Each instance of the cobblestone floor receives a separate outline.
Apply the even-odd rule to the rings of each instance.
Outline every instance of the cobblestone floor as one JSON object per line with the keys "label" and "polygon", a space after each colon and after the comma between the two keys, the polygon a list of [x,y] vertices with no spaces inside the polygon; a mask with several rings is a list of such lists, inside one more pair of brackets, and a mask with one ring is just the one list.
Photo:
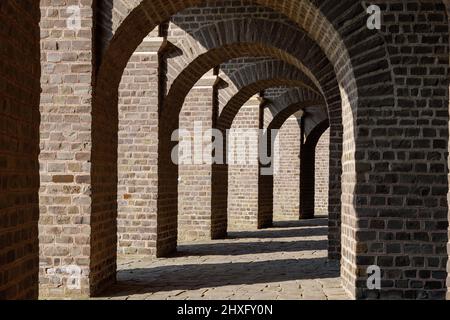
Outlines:
{"label": "cobblestone floor", "polygon": [[306,221],[277,223],[274,228],[251,232],[232,232],[228,240],[212,241],[201,243],[179,245],[179,253],[173,258],[157,259],[121,258],[119,262],[118,283],[102,295],[107,299],[174,299],[178,300],[189,299],[205,299],[220,300],[224,299],[287,300],[333,300],[350,299],[342,288],[339,276],[339,263],[327,261],[327,226],[327,219],[317,219]]}

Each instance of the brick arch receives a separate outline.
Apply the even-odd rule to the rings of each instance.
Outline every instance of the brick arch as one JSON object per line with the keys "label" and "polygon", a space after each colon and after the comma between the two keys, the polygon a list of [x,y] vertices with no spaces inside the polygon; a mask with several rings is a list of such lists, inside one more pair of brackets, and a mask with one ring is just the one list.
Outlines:
{"label": "brick arch", "polygon": [[[222,135],[226,136],[226,130],[230,129],[235,118],[242,106],[254,95],[266,89],[279,86],[296,87],[304,87],[304,92],[302,106],[308,106],[317,103],[318,99],[323,104],[323,99],[318,91],[312,88],[313,84],[304,85],[309,82],[305,74],[304,74],[294,67],[282,61],[266,61],[252,64],[237,71],[230,75],[230,80],[234,87],[229,90],[230,97],[221,112],[216,122],[216,128],[222,131]],[[211,171],[212,191],[211,199],[212,203],[211,222],[211,233],[213,238],[218,239],[225,237],[227,232],[227,218],[228,208],[227,204],[228,194],[228,165],[214,164]],[[258,228],[264,228],[271,225],[272,217],[272,212],[268,212],[268,207],[264,205],[264,201],[261,201],[256,219]],[[227,146],[224,142],[224,154],[227,154]]]}
{"label": "brick arch", "polygon": [[279,76],[276,74],[297,75],[302,74],[302,77],[305,77],[305,86],[310,89],[305,88],[309,94],[318,96],[323,99],[318,86],[316,86],[316,81],[309,76],[309,72],[304,72],[296,66],[284,61],[271,58],[266,58],[262,61],[249,63],[244,67],[233,72],[228,75],[222,72],[219,76],[224,78],[224,82],[226,82],[226,87],[220,91],[220,100],[222,107],[243,87],[256,80],[263,77],[268,78],[274,78]]}
{"label": "brick arch", "polygon": [[[268,141],[273,141],[272,130],[279,130],[289,118],[300,110],[304,110],[304,118],[301,119],[303,128],[305,120],[311,123],[311,129],[308,134],[308,136],[314,135],[317,130],[317,127],[321,127],[323,122],[329,127],[328,115],[325,108],[320,107],[325,105],[324,99],[315,93],[304,89],[295,88],[289,90],[272,102],[269,108],[274,116],[267,129]],[[261,213],[265,218],[265,220],[269,226],[273,220],[273,207],[274,175],[261,175],[259,181],[259,195],[258,200]],[[302,219],[306,219],[314,217],[305,214],[305,207],[309,209],[310,205],[301,200],[298,217]],[[307,116],[308,113],[313,114],[317,111],[325,117],[324,121],[317,124],[314,119],[310,119],[311,115]],[[309,185],[302,183],[313,189],[315,188],[314,181],[308,181]],[[312,194],[309,189],[304,188],[303,191]],[[303,148],[303,139],[301,139],[301,148]],[[311,204],[314,208],[314,198]],[[301,192],[300,200],[304,196]],[[311,158],[305,158],[307,162]],[[309,162],[306,167],[312,165]],[[304,128],[302,130],[302,136],[304,133]],[[311,192],[314,196],[314,190]],[[308,196],[308,202],[311,200]],[[299,169],[303,172],[302,168]],[[302,174],[299,176],[302,178]],[[334,252],[328,253],[333,254]]]}
{"label": "brick arch", "polygon": [[[307,137],[317,124],[328,118],[328,113],[325,107],[326,103],[323,97],[311,91],[303,89],[295,88],[288,91],[270,103],[269,108],[273,116],[273,119],[267,129],[280,129],[286,120],[295,113],[301,110],[304,110],[308,116],[305,118],[307,122],[305,126],[305,134]],[[309,106],[305,106],[298,102],[306,100],[317,101]]]}
{"label": "brick arch", "polygon": [[[271,103],[270,108],[274,117],[268,128],[271,129],[279,129],[290,116],[300,110],[304,110],[306,115],[302,120],[303,129],[306,139],[304,144],[305,152],[302,157],[301,172],[307,172],[308,176],[300,175],[301,183],[305,196],[300,203],[300,216],[303,218],[310,218],[314,216],[315,186],[314,166],[315,160],[315,153],[317,142],[314,144],[311,143],[313,137],[317,137],[317,132],[325,123],[329,127],[330,123],[324,101],[320,102],[320,100],[308,108],[297,102],[304,99],[304,90],[296,88],[288,91]],[[337,258],[341,248],[340,237],[340,215],[329,214],[328,224],[329,223],[328,239],[329,243],[328,249],[330,258]],[[262,190],[268,190],[262,193],[266,199],[266,206],[273,206],[273,178],[269,176],[264,178]],[[334,181],[339,178],[333,177],[337,172],[330,171],[329,182],[329,200],[333,201],[333,194],[341,194],[341,185],[332,183]],[[330,151],[329,164],[334,161],[333,155]],[[330,150],[334,146],[330,146]],[[323,134],[322,132],[319,137]]]}
{"label": "brick arch", "polygon": [[[169,83],[169,88],[171,83],[170,81],[176,79],[183,70],[196,60],[198,56],[206,53],[210,50],[238,43],[253,43],[270,44],[275,47],[279,48],[293,56],[292,63],[309,77],[314,82],[317,87],[321,87],[315,74],[320,74],[319,70],[325,73],[323,69],[325,66],[330,67],[327,73],[333,73],[333,69],[330,65],[329,61],[323,62],[327,59],[320,48],[299,29],[294,26],[281,22],[264,19],[247,19],[235,18],[204,25],[200,28],[186,33],[183,39],[176,42],[178,48],[176,56],[170,59],[171,69]],[[296,43],[299,47],[310,48],[309,50],[298,51],[291,43]],[[292,39],[287,39],[281,36],[286,33],[292,35]],[[261,30],[267,30],[267,33],[262,33]]]}
{"label": "brick arch", "polygon": [[[177,42],[180,53],[171,61],[170,82],[169,88],[177,79],[186,77],[185,71],[195,64],[199,56],[212,51],[238,43],[255,43],[276,48],[282,51],[281,55],[269,55],[277,59],[285,61],[293,65],[306,74],[326,98],[332,117],[336,119],[336,123],[341,123],[341,108],[339,88],[333,66],[321,48],[303,31],[289,24],[263,19],[232,19],[209,24],[189,33],[182,41]],[[263,56],[263,52],[259,52],[254,49],[253,53],[258,56]],[[289,38],[284,37],[285,34],[290,34]],[[222,50],[217,54],[224,54]],[[261,30],[268,30],[262,33]]]}
{"label": "brick arch", "polygon": [[[314,126],[306,139],[301,141],[300,162],[300,208],[299,215],[300,219],[309,219],[314,218],[315,214],[315,154],[317,144],[320,138],[330,126],[329,120],[325,119]],[[259,198],[258,200],[267,221],[271,221],[270,212],[273,212],[273,194],[274,182],[273,175],[260,176],[259,185]],[[287,107],[285,112],[279,113],[269,126],[268,128],[279,129],[287,119],[301,108],[296,107],[299,104],[292,104],[293,107]],[[329,231],[329,241],[340,236],[336,231],[330,228]],[[329,243],[329,254],[333,252],[333,243]],[[268,134],[270,135],[270,130]]]}
{"label": "brick arch", "polygon": [[[379,52],[386,57],[385,47],[381,48],[379,36],[365,27],[366,17],[365,13],[358,3],[326,1],[314,2],[307,0],[256,0],[255,3],[264,5],[282,13],[299,25],[322,49],[332,64],[336,73],[342,99],[344,138],[344,193],[342,198],[344,207],[346,235],[343,265],[343,274],[345,286],[356,296],[359,265],[356,258],[359,254],[354,249],[359,241],[353,231],[357,228],[359,209],[354,201],[356,184],[367,182],[364,177],[354,180],[355,173],[360,166],[367,168],[365,161],[360,160],[355,164],[355,153],[359,144],[355,143],[354,120],[361,109],[373,107],[373,94],[363,86],[382,84],[384,98],[382,104],[388,104],[393,93],[392,79],[388,80],[378,78],[370,72],[364,71],[362,67],[366,60],[361,59],[366,51]],[[180,1],[176,0],[143,0],[124,20],[113,37],[103,58],[94,87],[94,96],[92,109],[92,152],[91,156],[92,168],[91,261],[90,285],[93,293],[113,281],[115,266],[115,246],[105,234],[115,233],[114,223],[116,214],[117,175],[111,173],[115,171],[117,154],[117,91],[123,71],[130,56],[149,32],[172,15],[181,10],[201,3],[205,0]],[[159,194],[159,209],[163,209],[158,219],[165,220],[170,218],[171,197],[172,191],[166,187],[167,195]],[[168,169],[160,174],[159,182],[161,186],[173,179]],[[166,146],[161,149],[159,162],[168,161],[171,147]],[[351,25],[341,22],[351,13]],[[339,95],[337,91],[332,103],[340,103]],[[169,117],[160,117],[169,123],[177,120]],[[161,137],[168,133],[163,131]]]}
{"label": "brick arch", "polygon": [[[196,81],[209,69],[222,62],[234,57],[259,55],[264,57],[269,56],[284,60],[293,65],[302,66],[301,62],[279,48],[273,48],[271,43],[265,46],[258,43],[237,43],[219,48],[215,48],[201,55],[184,70],[175,80],[164,102],[160,118],[161,122],[159,137],[169,137],[178,123],[178,111],[182,105],[182,101]],[[168,168],[160,171],[158,183],[159,190],[165,190],[165,195],[158,194],[158,211],[175,212],[176,201],[175,197],[177,193],[175,187],[167,188],[167,181],[174,183],[176,170],[170,166],[169,151],[175,146],[164,144],[160,138],[159,143],[159,155],[165,154],[167,158],[162,158],[159,163]],[[332,114],[340,116],[340,112],[335,111],[340,107],[337,82],[333,75],[333,68],[327,61],[324,55],[317,52],[308,52],[308,57],[322,57],[310,64],[319,66],[324,84],[327,88],[328,106],[333,109]],[[176,239],[176,223],[167,228],[167,221],[175,221],[175,213],[158,214],[157,226],[165,226],[157,229],[158,238],[156,250],[159,256],[168,254],[175,249]],[[336,136],[339,141],[342,138],[338,123]],[[339,153],[335,163],[340,165]],[[166,112],[166,106],[170,106],[170,112]],[[314,46],[313,42],[309,42],[309,46]],[[269,87],[274,82],[265,84]],[[341,172],[340,167],[335,172]],[[168,247],[165,243],[172,243]],[[321,67],[324,63],[327,67]],[[338,212],[336,207],[336,216]]]}
{"label": "brick arch", "polygon": [[[318,89],[314,85],[307,75],[302,72],[298,69],[282,61],[266,61],[255,63],[238,70],[230,75],[229,79],[233,85],[232,89],[228,90],[229,99],[223,108],[217,120],[217,128],[223,130],[229,129],[235,117],[244,103],[257,93],[265,89],[279,85],[287,85],[291,87],[301,87],[305,88],[305,98],[317,99],[321,96]],[[306,96],[307,93],[311,96]]]}
{"label": "brick arch", "polygon": [[[159,195],[158,193],[157,240],[156,250],[159,257],[172,253],[176,249],[177,221],[177,189],[178,171],[171,158],[171,152],[176,146],[176,141],[170,141],[173,131],[178,128],[180,112],[185,98],[196,82],[211,69],[231,59],[244,56],[255,56],[279,58],[287,61],[280,61],[272,65],[268,64],[260,74],[261,78],[250,84],[245,82],[245,77],[253,78],[248,74],[243,77],[236,75],[234,81],[236,86],[249,84],[239,91],[224,108],[218,123],[224,121],[224,125],[231,125],[233,119],[239,109],[246,100],[256,93],[266,88],[283,85],[308,87],[312,90],[316,90],[313,82],[302,72],[290,65],[294,63],[295,59],[281,49],[267,45],[256,43],[237,43],[212,49],[196,58],[174,81],[163,103],[160,120],[159,132],[158,157],[159,155],[158,180]],[[213,208],[212,217],[212,236],[217,239],[223,235],[223,230],[217,231],[215,220],[220,221]],[[254,73],[257,68],[249,71]]]}
{"label": "brick arch", "polygon": [[[241,105],[252,95],[266,88],[280,85],[305,86],[312,88],[314,84],[304,75],[294,68],[288,66],[288,64],[296,65],[295,58],[281,48],[273,47],[271,43],[267,44],[243,42],[245,43],[235,43],[212,49],[196,58],[173,82],[168,94],[165,98],[160,117],[161,125],[159,129],[159,142],[158,146],[159,166],[159,176],[158,187],[161,191],[158,195],[157,240],[157,255],[161,256],[169,254],[176,249],[176,243],[177,225],[176,221],[177,213],[177,182],[178,178],[176,166],[172,164],[171,155],[171,150],[176,147],[176,143],[168,143],[168,138],[178,126],[179,120],[179,114],[185,97],[197,81],[212,68],[234,58],[245,56],[256,56],[277,58],[285,62],[280,62],[283,68],[272,68],[273,71],[284,69],[281,76],[274,74],[277,78],[270,78],[256,82],[240,90],[239,94],[235,95],[223,110],[222,115],[217,121],[219,129],[230,125]],[[214,202],[213,205],[211,235],[215,238],[220,238],[224,233],[223,229],[216,228],[216,220],[221,222],[223,214],[223,210],[219,215]],[[290,79],[286,79],[286,68],[290,68],[290,73],[294,72],[297,78],[295,82]],[[212,190],[213,194],[217,187],[214,180]],[[239,85],[240,78],[236,76],[235,81]]]}
{"label": "brick arch", "polygon": [[[227,86],[224,90],[227,98],[226,105],[221,114],[220,120],[212,121],[216,123],[216,127],[220,129],[219,124],[227,126],[223,130],[229,129],[236,115],[243,105],[253,96],[257,93],[272,86],[283,85],[294,87],[305,87],[305,98],[314,98],[321,97],[311,80],[303,73],[295,67],[283,61],[271,60],[251,64],[232,73],[227,78]],[[213,209],[207,222],[201,228],[209,230],[208,233],[213,239],[225,238],[227,231],[227,180],[217,181],[216,188],[212,188],[212,195],[209,200],[213,202]],[[213,180],[216,176],[214,170],[209,169]],[[184,225],[181,228],[183,234],[188,227]],[[216,203],[221,203],[222,207],[218,210]],[[173,228],[175,228],[175,220],[173,215]],[[172,90],[167,99],[171,98]],[[227,125],[225,119],[230,119]],[[206,115],[211,111],[205,110]],[[220,190],[220,194],[217,194],[217,190]],[[305,105],[309,102],[305,100]],[[216,169],[221,166],[215,166]],[[176,201],[175,197],[172,201]]]}

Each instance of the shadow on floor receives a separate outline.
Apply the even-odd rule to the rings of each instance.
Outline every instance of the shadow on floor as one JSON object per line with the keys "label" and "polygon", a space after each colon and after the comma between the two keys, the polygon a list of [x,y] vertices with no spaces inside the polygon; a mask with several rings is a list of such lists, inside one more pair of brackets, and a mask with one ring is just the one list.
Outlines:
{"label": "shadow on floor", "polygon": [[322,240],[318,241],[312,240],[307,240],[303,241],[283,241],[259,242],[237,243],[224,243],[202,244],[178,245],[178,251],[175,257],[204,256],[204,255],[217,256],[232,256],[267,253],[284,252],[293,252],[323,250],[327,250],[328,241]]}
{"label": "shadow on floor", "polygon": [[[320,255],[315,258],[313,252],[327,250],[327,219],[314,219],[301,221],[277,222],[272,229],[247,232],[232,232],[228,240],[204,243],[180,245],[178,254],[161,267],[164,260],[156,260],[159,264],[152,267],[152,260],[141,264],[131,263],[127,269],[118,271],[116,284],[106,291],[99,297],[113,297],[181,290],[193,290],[234,285],[245,285],[273,283],[298,280],[335,278],[339,277],[339,262],[331,261]],[[231,257],[250,255],[239,261],[231,262]],[[279,238],[298,238],[291,241],[272,241]],[[298,258],[293,258],[292,253],[311,251],[311,253],[299,254]],[[259,261],[258,254],[269,253],[274,255],[265,256]],[[244,240],[249,239],[245,242],[239,242],[239,239]],[[283,253],[288,254],[283,260]],[[309,239],[311,237],[317,237],[320,239]],[[252,242],[250,239],[261,239]]]}
{"label": "shadow on floor", "polygon": [[328,219],[313,219],[311,220],[293,221],[275,222],[273,227],[268,230],[246,231],[237,231],[228,233],[228,239],[237,239],[278,238],[306,237],[321,236],[326,236],[328,232]]}
{"label": "shadow on floor", "polygon": [[151,293],[163,291],[186,290],[194,290],[213,287],[219,287],[231,285],[260,284],[309,279],[339,278],[339,264],[335,262],[329,262],[325,257],[316,259],[298,259],[263,261],[239,263],[201,264],[175,265],[151,268],[134,269],[119,271],[117,284],[113,285],[109,290],[103,293],[100,297],[109,297]]}
{"label": "shadow on floor", "polygon": [[327,227],[328,225],[328,219],[326,216],[323,216],[312,219],[301,220],[283,221],[274,221],[274,225],[273,228],[288,228],[309,227]]}

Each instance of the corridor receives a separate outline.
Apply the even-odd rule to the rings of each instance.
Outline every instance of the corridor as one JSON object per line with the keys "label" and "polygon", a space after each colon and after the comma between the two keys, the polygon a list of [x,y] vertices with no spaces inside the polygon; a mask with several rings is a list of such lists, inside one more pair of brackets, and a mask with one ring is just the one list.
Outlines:
{"label": "corridor", "polygon": [[100,299],[139,300],[195,300],[199,299],[222,300],[338,300],[349,299],[341,285],[338,262],[327,260],[327,218],[310,220],[276,223],[273,228],[251,232],[231,232],[227,240],[212,241],[179,245],[178,254],[172,258],[154,259],[134,259],[130,257],[119,257],[118,282],[102,295]]}

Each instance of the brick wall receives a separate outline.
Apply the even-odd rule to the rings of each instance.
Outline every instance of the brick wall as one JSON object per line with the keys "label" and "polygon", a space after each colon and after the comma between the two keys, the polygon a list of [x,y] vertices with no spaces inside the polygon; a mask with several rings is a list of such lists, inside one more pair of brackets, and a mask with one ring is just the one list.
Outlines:
{"label": "brick wall", "polygon": [[279,133],[280,153],[279,169],[274,176],[274,190],[273,194],[274,200],[274,220],[282,221],[285,220],[295,220],[299,219],[300,191],[300,128],[298,120],[295,116],[291,116],[282,127]]}
{"label": "brick wall", "polygon": [[38,274],[38,211],[39,168],[38,163],[39,141],[39,96],[40,92],[39,31],[38,23],[40,18],[39,2],[31,0],[16,1],[4,0],[0,4],[0,195],[0,300],[9,299],[36,299],[38,292],[37,278]]}

